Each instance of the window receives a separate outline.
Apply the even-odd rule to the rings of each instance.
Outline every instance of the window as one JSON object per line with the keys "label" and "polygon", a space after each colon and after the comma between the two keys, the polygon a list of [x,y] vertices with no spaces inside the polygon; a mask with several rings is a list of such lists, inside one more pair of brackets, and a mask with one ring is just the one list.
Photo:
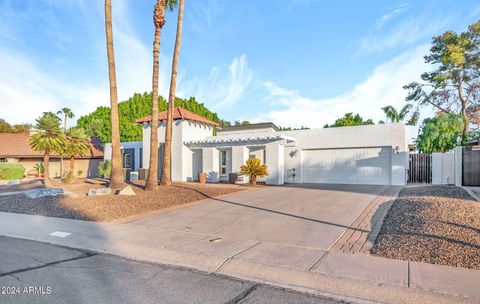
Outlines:
{"label": "window", "polygon": [[220,160],[220,167],[219,169],[220,175],[226,175],[227,173],[227,162],[226,158],[227,154],[227,151],[220,151],[220,156],[219,154]]}

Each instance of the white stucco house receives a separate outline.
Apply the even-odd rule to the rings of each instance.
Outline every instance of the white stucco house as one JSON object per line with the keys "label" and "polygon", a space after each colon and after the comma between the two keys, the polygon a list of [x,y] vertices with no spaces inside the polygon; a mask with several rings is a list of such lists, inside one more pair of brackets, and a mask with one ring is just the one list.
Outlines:
{"label": "white stucco house", "polygon": [[[268,166],[270,174],[265,180],[267,184],[280,185],[286,183],[323,183],[405,185],[408,165],[408,148],[404,125],[400,123],[361,126],[281,131],[272,123],[263,123],[220,128],[218,124],[177,106],[174,111],[174,117],[172,147],[172,181],[196,181],[200,172],[207,173],[209,182],[217,182],[228,179],[228,174],[238,172],[248,158],[257,157]],[[143,141],[122,143],[123,159],[124,166],[136,171],[142,168],[148,168],[149,161],[150,127],[151,117],[145,117],[136,121],[143,126]],[[164,140],[166,111],[159,114],[159,166],[158,171],[160,175]],[[105,148],[105,159],[111,158],[111,147],[108,143]],[[238,182],[248,182],[247,178],[240,177]]]}

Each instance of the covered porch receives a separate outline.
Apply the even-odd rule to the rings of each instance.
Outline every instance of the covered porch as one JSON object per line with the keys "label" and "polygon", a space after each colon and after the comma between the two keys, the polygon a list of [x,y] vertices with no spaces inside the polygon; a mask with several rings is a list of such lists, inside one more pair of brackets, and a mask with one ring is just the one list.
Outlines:
{"label": "covered porch", "polygon": [[[284,184],[284,151],[285,144],[294,142],[294,139],[283,135],[274,134],[262,136],[244,137],[218,136],[210,137],[203,140],[198,140],[190,141],[183,143],[193,152],[192,163],[192,175],[196,180],[200,172],[207,173],[207,180],[211,183],[216,183],[222,181],[228,181],[230,172],[240,174],[240,167],[250,158],[257,158],[268,167],[269,175],[262,180],[271,185],[280,185]],[[239,175],[236,183],[249,183],[249,177]]]}

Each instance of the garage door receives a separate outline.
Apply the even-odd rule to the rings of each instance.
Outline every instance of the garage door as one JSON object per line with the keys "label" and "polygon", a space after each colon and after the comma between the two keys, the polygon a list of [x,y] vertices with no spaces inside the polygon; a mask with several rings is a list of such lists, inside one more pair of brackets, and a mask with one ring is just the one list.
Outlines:
{"label": "garage door", "polygon": [[306,183],[330,183],[353,184],[373,184],[386,185],[390,184],[391,170],[391,147],[377,147],[375,148],[337,149],[327,150],[303,150],[303,169],[304,175],[302,180]]}

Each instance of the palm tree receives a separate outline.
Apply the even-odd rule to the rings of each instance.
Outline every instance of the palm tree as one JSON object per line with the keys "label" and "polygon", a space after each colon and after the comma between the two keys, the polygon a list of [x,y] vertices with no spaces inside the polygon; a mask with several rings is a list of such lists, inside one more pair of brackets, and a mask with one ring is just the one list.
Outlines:
{"label": "palm tree", "polygon": [[[64,121],[63,119],[64,125],[63,132],[65,132],[67,131],[66,127],[67,123],[67,118],[73,118],[74,116],[72,110],[66,107],[65,107],[58,111],[57,110],[57,115],[63,115],[64,117]],[[60,168],[60,176],[63,176],[64,163],[63,162],[63,157],[61,157],[60,160],[61,161]]]}
{"label": "palm tree", "polygon": [[69,170],[74,178],[74,162],[76,156],[83,156],[87,155],[90,151],[90,146],[88,138],[83,128],[75,127],[69,129],[66,133],[66,142],[62,154],[70,158],[70,166]]}
{"label": "palm tree", "polygon": [[111,114],[112,156],[111,160],[112,166],[112,170],[110,178],[110,188],[115,189],[120,189],[125,186],[121,161],[120,140],[119,120],[118,109],[118,101],[116,79],[116,75],[113,40],[112,23],[111,0],[105,0],[105,17],[106,39],[107,53],[109,74],[110,92]]}
{"label": "palm tree", "polygon": [[171,11],[176,5],[178,0],[157,0],[154,10],[154,20],[155,30],[153,46],[153,62],[152,85],[152,106],[151,125],[150,148],[149,171],[145,187],[145,190],[155,190],[158,186],[158,180],[157,176],[158,164],[158,98],[159,64],[160,44],[161,32],[166,21],[165,18],[165,11],[167,7]]}
{"label": "palm tree", "polygon": [[171,79],[170,85],[168,106],[167,117],[167,121],[165,133],[165,139],[163,167],[161,179],[161,185],[171,185],[171,143],[172,137],[173,117],[173,113],[175,98],[176,82],[181,41],[182,36],[183,20],[184,0],[179,0],[179,5],[177,27],[176,37],[173,57]]}
{"label": "palm tree", "polygon": [[60,118],[45,114],[36,120],[33,133],[29,139],[29,144],[32,150],[39,152],[43,152],[44,156],[44,185],[51,188],[52,184],[49,174],[49,161],[51,153],[60,153],[65,142],[65,138],[60,128]]}
{"label": "palm tree", "polygon": [[68,131],[67,130],[66,128],[67,122],[67,118],[74,118],[75,116],[72,111],[71,109],[65,107],[58,111],[57,112],[58,115],[62,115],[63,113],[64,119],[64,132]]}
{"label": "palm tree", "polygon": [[406,104],[405,106],[400,109],[400,111],[397,111],[393,106],[389,105],[382,108],[382,109],[386,115],[388,121],[389,119],[391,123],[395,123],[402,122],[406,117],[409,112],[412,108],[412,104]]}

